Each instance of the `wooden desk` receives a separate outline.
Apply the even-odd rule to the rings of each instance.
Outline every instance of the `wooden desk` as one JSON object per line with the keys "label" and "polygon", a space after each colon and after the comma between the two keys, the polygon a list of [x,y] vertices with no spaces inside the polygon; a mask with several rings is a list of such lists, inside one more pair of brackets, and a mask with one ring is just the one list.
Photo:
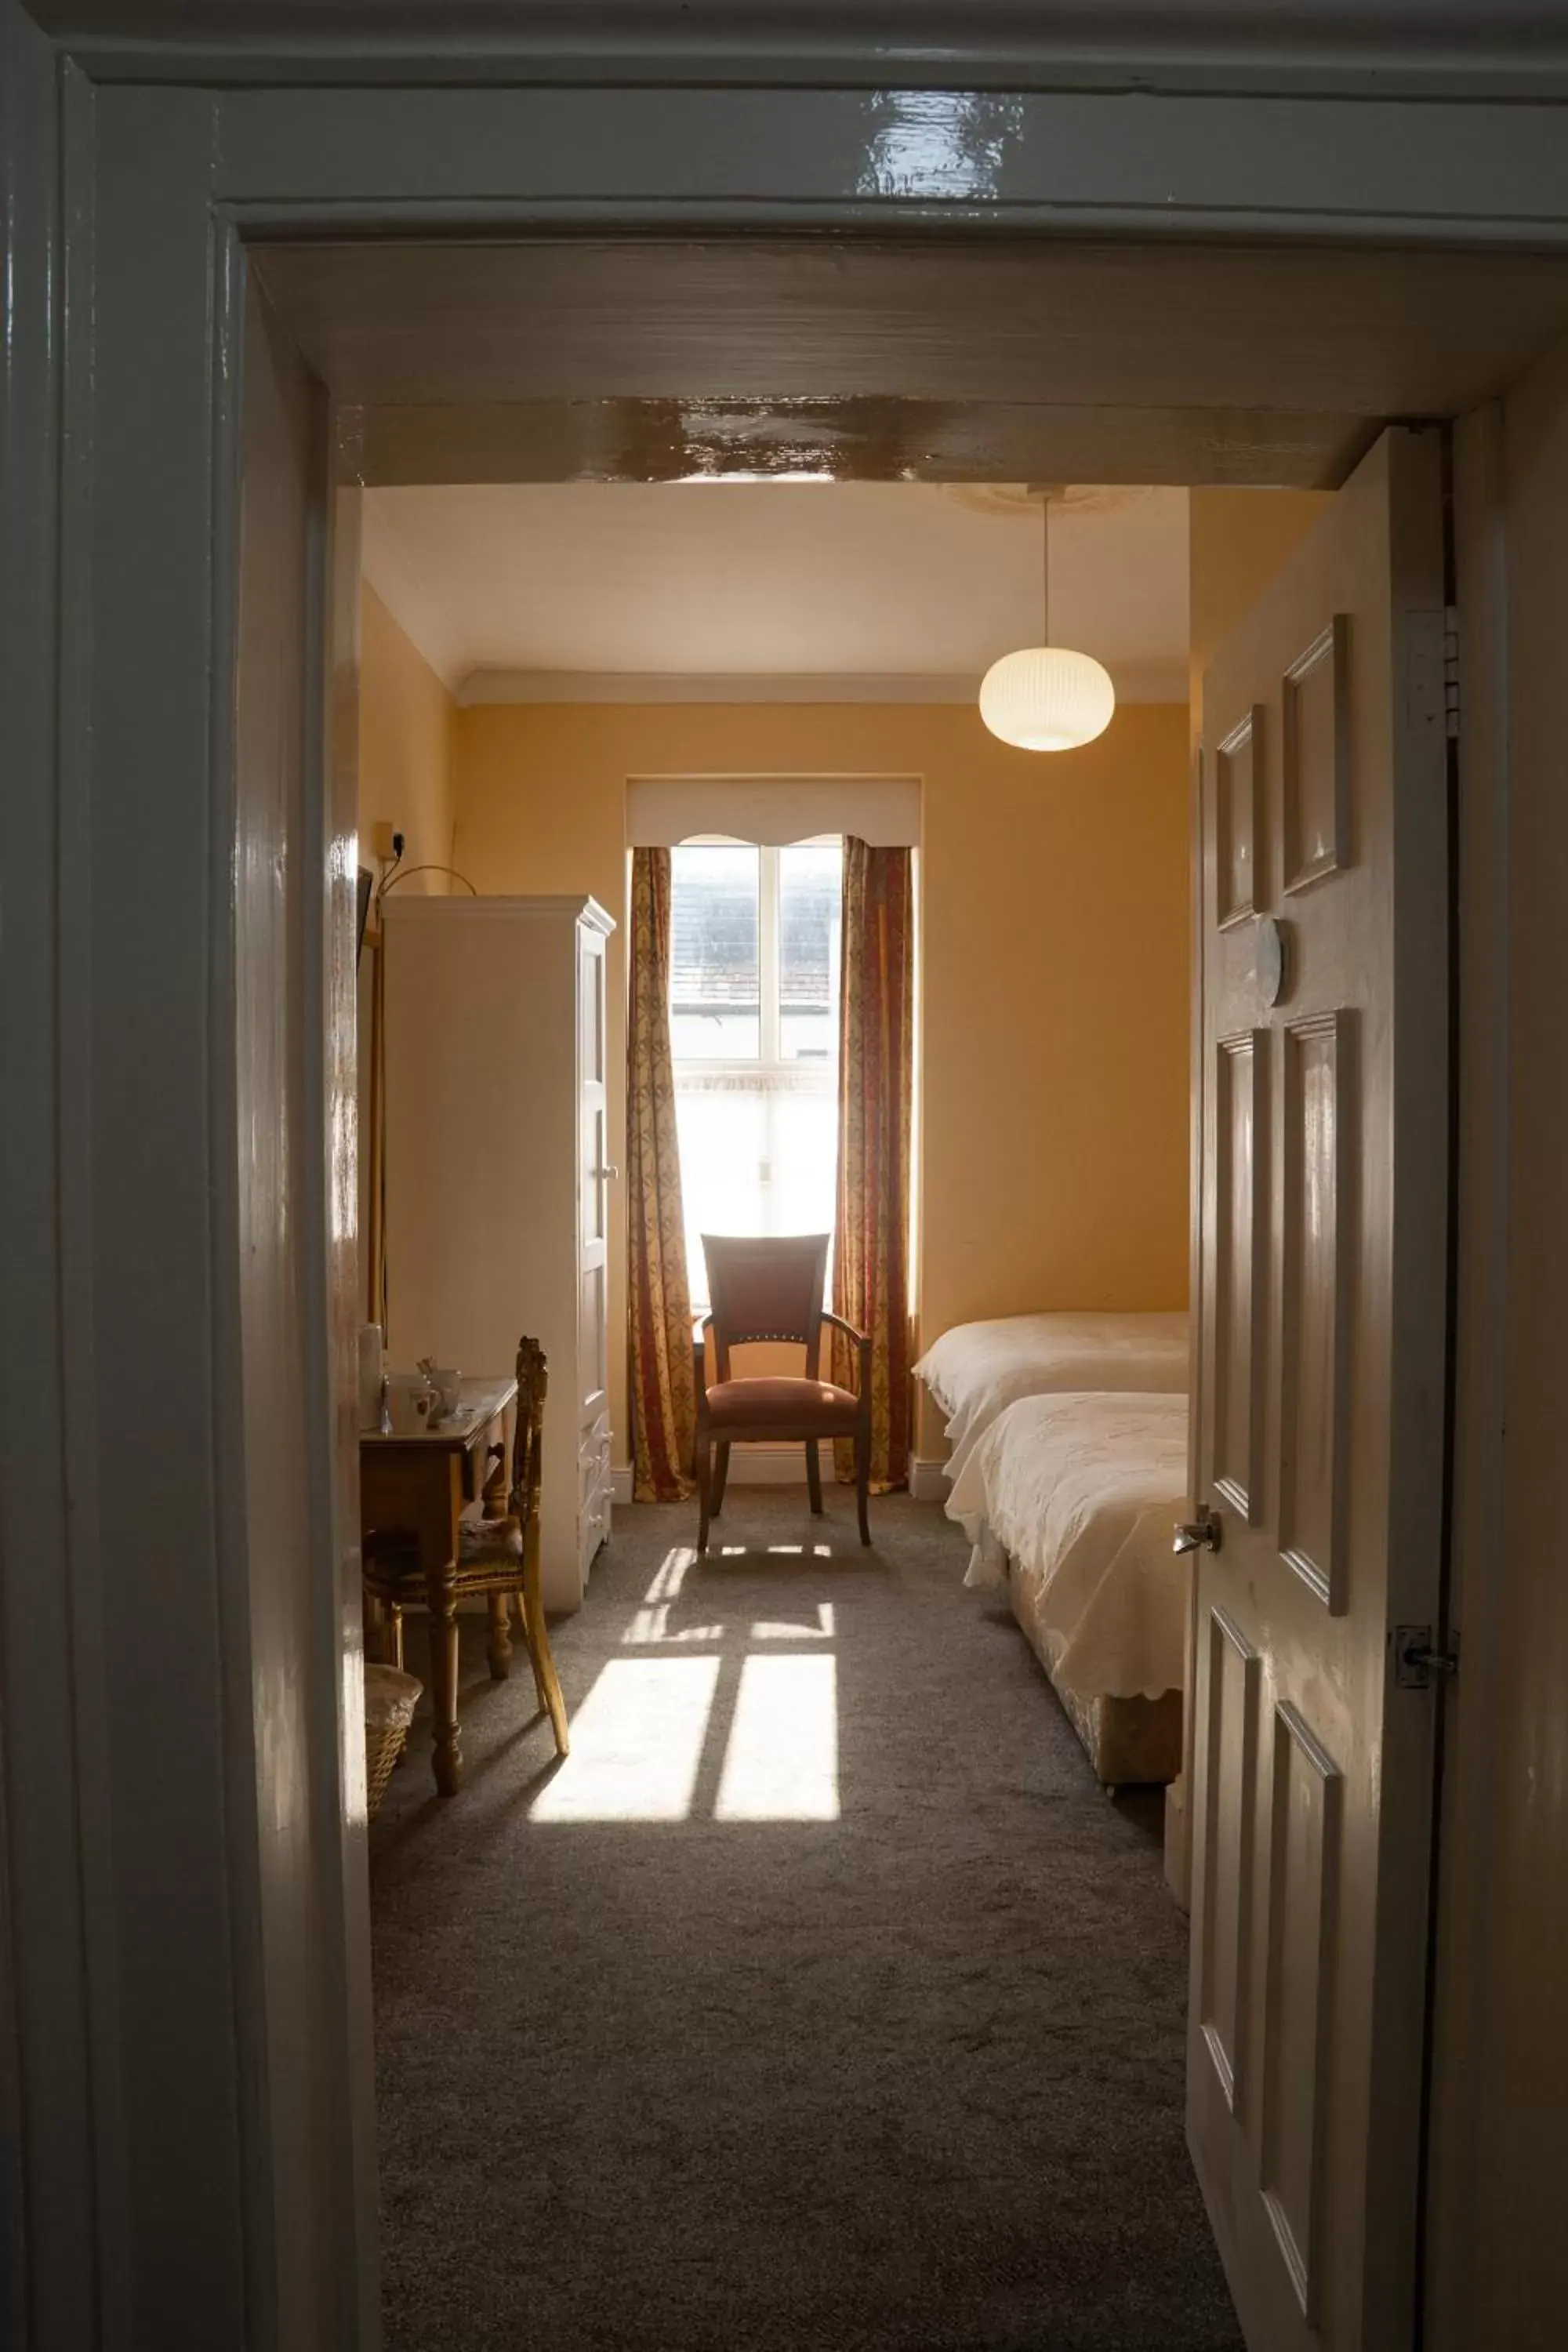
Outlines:
{"label": "wooden desk", "polygon": [[[362,1535],[373,1530],[403,1532],[416,1540],[430,1615],[435,1780],[439,1793],[451,1796],[462,1783],[463,1769],[458,1716],[458,1652],[455,1580],[462,1512],[494,1485],[504,1513],[507,1481],[505,1457],[493,1478],[488,1448],[497,1436],[504,1440],[507,1413],[518,1396],[516,1378],[508,1376],[464,1381],[459,1409],[448,1421],[409,1436],[363,1432],[360,1444]],[[495,1610],[491,1612],[492,1671],[498,1638],[504,1654],[500,1663],[502,1673],[510,1648],[503,1605],[498,1632]]]}

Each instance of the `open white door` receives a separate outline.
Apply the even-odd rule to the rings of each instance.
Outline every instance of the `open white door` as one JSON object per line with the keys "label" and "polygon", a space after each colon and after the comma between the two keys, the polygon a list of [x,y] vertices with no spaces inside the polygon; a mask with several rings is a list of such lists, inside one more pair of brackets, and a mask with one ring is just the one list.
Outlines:
{"label": "open white door", "polygon": [[1400,1674],[1399,1628],[1433,1629],[1439,1618],[1447,1200],[1447,898],[1441,455],[1438,434],[1388,431],[1216,657],[1204,683],[1202,1396],[1197,1520],[1216,1548],[1198,1549],[1188,2135],[1250,2352],[1397,2352],[1411,2340],[1414,2308],[1436,1675]]}
{"label": "open white door", "polygon": [[[234,684],[236,824],[233,872],[234,1231],[240,1379],[240,1428],[224,1433],[230,1575],[246,1605],[224,1615],[234,1787],[228,1823],[233,1939],[244,1993],[235,1997],[247,2151],[247,2324],[222,2339],[305,2352],[365,2352],[380,2341],[353,1334],[361,1315],[356,1255],[354,909],[357,724],[358,491],[331,488],[327,402],[251,278],[244,310],[238,586]],[[175,2319],[148,2340],[195,2340]]]}

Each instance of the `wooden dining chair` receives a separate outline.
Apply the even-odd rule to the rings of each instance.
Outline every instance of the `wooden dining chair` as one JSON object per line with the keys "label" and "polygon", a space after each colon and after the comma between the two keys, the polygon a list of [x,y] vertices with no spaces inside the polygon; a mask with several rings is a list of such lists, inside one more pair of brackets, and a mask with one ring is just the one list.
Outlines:
{"label": "wooden dining chair", "polygon": [[[697,1422],[696,1470],[700,1507],[699,1551],[706,1550],[710,1519],[721,1512],[732,1444],[804,1443],[811,1510],[822,1514],[819,1445],[842,1436],[854,1440],[859,1532],[862,1544],[869,1546],[868,1497],[871,1444],[871,1339],[823,1306],[830,1236],[741,1237],[702,1235],[711,1305],[695,1337]],[[804,1375],[731,1377],[731,1349],[755,1341],[798,1343],[805,1350]],[[820,1377],[821,1329],[825,1323],[844,1333],[858,1349],[858,1393]],[[708,1337],[712,1334],[712,1384],[708,1380]]]}
{"label": "wooden dining chair", "polygon": [[[491,1626],[489,1656],[492,1678],[504,1679],[509,1670],[508,1613],[514,1600],[521,1635],[529,1654],[540,1708],[550,1717],[557,1754],[565,1757],[570,1744],[566,1714],[543,1612],[540,1553],[540,1506],[542,1423],[548,1377],[544,1352],[537,1340],[526,1337],[520,1342],[516,1369],[518,1389],[510,1488],[501,1516],[465,1517],[459,1523],[459,1549],[455,1569],[456,1599],[484,1594],[489,1602]],[[400,1663],[402,1608],[426,1604],[428,1590],[417,1550],[405,1533],[379,1530],[366,1538],[363,1561],[365,1588],[384,1608],[391,1663]],[[439,1648],[444,1631],[431,1613],[433,1688],[438,1694],[450,1664]]]}

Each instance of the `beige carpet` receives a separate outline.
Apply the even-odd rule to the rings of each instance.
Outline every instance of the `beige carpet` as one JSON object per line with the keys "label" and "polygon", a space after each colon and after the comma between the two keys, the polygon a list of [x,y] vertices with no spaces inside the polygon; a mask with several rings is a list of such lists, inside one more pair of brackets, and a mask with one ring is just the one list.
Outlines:
{"label": "beige carpet", "polygon": [[479,2347],[653,2352],[1228,2352],[1241,2344],[1191,2173],[1182,2132],[1185,1930],[1162,1883],[1155,1809],[1108,1802],[1005,1609],[962,1589],[963,1540],[934,1507],[896,1497],[873,1506],[878,1549],[862,1553],[843,1493],[813,1522],[803,1493],[739,1488],[714,1532],[731,1549],[688,1566],[694,1509],[625,1510],[583,1612],[557,1628],[557,1656],[577,1736],[559,1773],[521,1654],[507,1685],[485,1677],[482,1622],[465,1622],[465,1790],[449,1805],[433,1799],[423,1720],[372,1833],[387,2352],[476,2352]]}

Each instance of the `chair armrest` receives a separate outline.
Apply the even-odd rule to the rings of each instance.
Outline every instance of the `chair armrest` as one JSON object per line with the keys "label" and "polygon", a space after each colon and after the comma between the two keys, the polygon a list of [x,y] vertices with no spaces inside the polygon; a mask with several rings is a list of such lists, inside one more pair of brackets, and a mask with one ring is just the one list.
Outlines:
{"label": "chair armrest", "polygon": [[710,1312],[696,1320],[693,1330],[693,1353],[696,1410],[699,1426],[705,1424],[707,1409],[706,1349],[707,1335],[713,1326],[714,1319]]}
{"label": "chair armrest", "polygon": [[841,1333],[854,1344],[858,1351],[859,1368],[858,1394],[863,1404],[868,1404],[870,1395],[872,1339],[869,1334],[861,1332],[844,1318],[825,1308],[820,1320]]}

